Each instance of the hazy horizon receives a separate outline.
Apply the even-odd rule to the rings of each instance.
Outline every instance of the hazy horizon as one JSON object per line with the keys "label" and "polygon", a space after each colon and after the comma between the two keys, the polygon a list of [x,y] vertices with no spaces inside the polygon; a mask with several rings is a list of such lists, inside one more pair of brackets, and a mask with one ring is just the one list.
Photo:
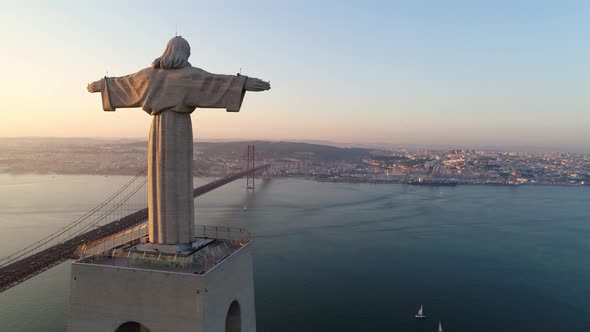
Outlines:
{"label": "hazy horizon", "polygon": [[254,139],[353,142],[360,144],[427,145],[503,147],[510,150],[522,147],[546,147],[568,151],[590,151],[590,133],[587,129],[590,101],[585,90],[590,84],[590,45],[585,41],[589,26],[590,4],[580,1],[554,3],[533,1],[480,3],[450,2],[413,3],[361,2],[352,3],[307,1],[296,3],[259,2],[193,3],[171,2],[164,6],[157,2],[116,2],[116,11],[104,3],[75,3],[57,1],[37,4],[9,3],[0,15],[0,34],[10,49],[0,54],[0,60],[5,64],[0,84],[0,98],[4,104],[4,116],[0,124],[0,136],[50,136],[128,138],[147,137],[151,118],[139,109],[126,109],[111,113],[103,113],[99,96],[86,93],[86,84],[105,75],[122,76],[149,66],[152,60],[161,54],[167,41],[176,31],[192,44],[191,64],[212,72],[231,74],[239,72],[271,81],[273,90],[265,94],[248,93],[241,113],[227,113],[222,110],[197,110],[193,115],[194,139]]}
{"label": "hazy horizon", "polygon": [[[358,148],[392,150],[398,149],[417,150],[425,149],[438,151],[456,149],[463,149],[505,152],[540,153],[551,153],[555,152],[560,153],[577,153],[586,154],[590,153],[590,147],[567,148],[551,146],[512,146],[508,147],[504,146],[466,144],[461,145],[443,144],[437,144],[433,143],[429,144],[405,143],[369,142],[339,141],[304,139],[280,139],[258,138],[241,138],[237,137],[221,138],[213,138],[201,137],[193,140],[197,145],[199,141],[204,142],[250,142],[255,141],[270,142],[303,143],[325,145],[339,147],[354,147]],[[128,141],[147,142],[148,137],[77,137],[55,136],[17,136],[7,137],[0,136],[0,141],[9,139],[20,140],[40,140],[44,139],[65,140],[81,140]]]}

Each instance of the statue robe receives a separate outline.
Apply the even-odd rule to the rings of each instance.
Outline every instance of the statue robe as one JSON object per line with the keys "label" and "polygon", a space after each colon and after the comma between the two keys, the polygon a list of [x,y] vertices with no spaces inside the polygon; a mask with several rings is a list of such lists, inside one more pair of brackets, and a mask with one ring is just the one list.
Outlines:
{"label": "statue robe", "polygon": [[114,111],[118,108],[140,107],[153,117],[149,138],[148,159],[148,197],[149,219],[149,242],[161,244],[178,244],[191,242],[194,236],[194,209],[192,168],[193,154],[192,125],[190,115],[196,108],[223,108],[231,112],[239,112],[245,93],[244,86],[247,76],[240,76],[211,74],[201,69],[189,66],[184,68],[171,70],[147,68],[128,76],[103,79],[101,89],[103,107],[104,111]]}

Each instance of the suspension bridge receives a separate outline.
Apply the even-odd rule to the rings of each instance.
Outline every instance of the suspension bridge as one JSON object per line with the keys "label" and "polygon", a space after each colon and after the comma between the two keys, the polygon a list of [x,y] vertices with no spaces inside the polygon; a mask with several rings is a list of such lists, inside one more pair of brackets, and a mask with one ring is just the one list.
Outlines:
{"label": "suspension bridge", "polygon": [[[105,200],[84,215],[49,235],[5,257],[0,259],[0,292],[7,290],[46,270],[70,259],[77,259],[81,252],[93,247],[97,243],[105,243],[112,239],[113,245],[116,238],[132,240],[145,236],[147,232],[148,208],[141,208],[129,214],[131,202],[138,199],[145,205],[145,191],[147,180],[145,169],[138,173],[130,180]],[[270,168],[270,163],[255,167],[248,162],[246,169],[198,187],[192,191],[195,198],[222,186],[245,176],[250,179],[254,174]]]}

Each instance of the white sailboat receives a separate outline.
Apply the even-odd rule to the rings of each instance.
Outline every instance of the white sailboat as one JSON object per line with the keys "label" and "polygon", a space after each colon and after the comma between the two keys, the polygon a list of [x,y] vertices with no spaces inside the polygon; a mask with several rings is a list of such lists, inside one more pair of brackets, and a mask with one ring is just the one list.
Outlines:
{"label": "white sailboat", "polygon": [[426,317],[423,313],[423,305],[421,305],[421,306],[416,315],[415,314],[416,319],[425,319]]}
{"label": "white sailboat", "polygon": [[441,320],[440,322],[439,320],[438,331],[436,332],[444,332],[442,328]]}
{"label": "white sailboat", "polygon": [[247,211],[247,207],[245,204],[243,207],[243,211]]}

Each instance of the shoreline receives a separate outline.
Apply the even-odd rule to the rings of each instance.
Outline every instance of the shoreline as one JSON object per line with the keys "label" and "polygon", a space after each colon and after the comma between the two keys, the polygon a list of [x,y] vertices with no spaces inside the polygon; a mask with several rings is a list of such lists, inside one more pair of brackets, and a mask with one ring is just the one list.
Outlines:
{"label": "shoreline", "polygon": [[[479,183],[461,182],[454,179],[455,185],[441,184],[411,184],[405,183],[399,180],[368,180],[364,179],[360,180],[346,179],[324,179],[302,175],[275,175],[274,178],[286,178],[308,180],[323,183],[339,183],[362,184],[374,184],[379,185],[398,184],[416,187],[444,187],[467,186],[496,186],[509,187],[532,186],[556,186],[579,187],[590,187],[590,184],[554,183],[526,183],[518,184],[496,183],[492,182],[488,183]],[[84,172],[68,173],[46,172],[5,172],[0,169],[0,175],[22,176],[27,175],[54,176],[102,176],[106,177],[113,176],[134,176],[138,172],[120,173],[115,174],[111,173],[98,173]],[[193,174],[193,177],[208,178],[214,179],[220,177],[216,175],[198,174]]]}

